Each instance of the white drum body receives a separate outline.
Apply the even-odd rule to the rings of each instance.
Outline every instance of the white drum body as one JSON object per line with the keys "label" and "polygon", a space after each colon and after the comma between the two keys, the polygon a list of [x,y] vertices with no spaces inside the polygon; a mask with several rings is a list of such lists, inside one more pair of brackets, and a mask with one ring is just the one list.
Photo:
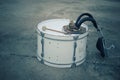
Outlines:
{"label": "white drum body", "polygon": [[37,45],[38,45],[37,48],[37,56],[38,60],[39,60],[43,63],[49,66],[61,68],[71,67],[73,66],[77,66],[84,62],[86,55],[86,45],[87,41],[88,29],[87,25],[83,24],[82,23],[82,27],[86,28],[86,32],[82,34],[65,34],[52,31],[48,30],[44,31],[42,29],[43,26],[46,26],[48,28],[60,31],[63,31],[63,27],[64,25],[68,25],[70,21],[69,19],[50,19],[52,20],[47,20],[42,22],[38,24],[37,29],[38,34],[37,37],[37,42],[38,40]]}

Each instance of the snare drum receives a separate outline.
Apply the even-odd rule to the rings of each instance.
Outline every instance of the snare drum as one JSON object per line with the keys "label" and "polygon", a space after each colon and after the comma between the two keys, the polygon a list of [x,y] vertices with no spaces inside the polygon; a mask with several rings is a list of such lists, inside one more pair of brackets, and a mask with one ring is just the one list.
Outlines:
{"label": "snare drum", "polygon": [[50,29],[59,31],[64,32],[63,30],[63,26],[66,25],[68,25],[70,21],[69,19],[50,19],[52,20],[47,20],[39,23],[37,27],[37,33],[38,31],[37,38],[37,56],[38,60],[42,61],[40,62],[49,66],[61,68],[63,68],[77,66],[84,62],[85,61],[86,53],[86,45],[87,41],[88,29],[87,25],[83,24],[82,25],[86,30],[86,32],[82,34],[66,34],[62,33],[49,30],[45,30],[45,31],[42,29],[44,25],[45,26]]}

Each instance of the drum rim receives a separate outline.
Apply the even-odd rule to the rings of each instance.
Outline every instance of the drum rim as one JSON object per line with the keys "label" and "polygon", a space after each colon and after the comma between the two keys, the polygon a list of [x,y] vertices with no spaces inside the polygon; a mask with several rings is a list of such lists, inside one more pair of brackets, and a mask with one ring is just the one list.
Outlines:
{"label": "drum rim", "polygon": [[78,36],[84,36],[84,37],[88,35],[88,26],[87,25],[83,23],[82,26],[86,28],[86,32],[82,34],[74,34],[62,35],[55,35],[47,33],[45,33],[38,28],[41,24],[55,20],[70,20],[68,19],[48,19],[50,20],[45,20],[39,23],[36,28],[37,33],[40,34],[42,33],[45,34],[52,36],[67,37],[71,37]]}

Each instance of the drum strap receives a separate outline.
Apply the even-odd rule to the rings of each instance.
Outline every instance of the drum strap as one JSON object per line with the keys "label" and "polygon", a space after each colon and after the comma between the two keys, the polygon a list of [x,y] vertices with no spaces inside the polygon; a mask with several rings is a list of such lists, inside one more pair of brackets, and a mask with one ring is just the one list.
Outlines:
{"label": "drum strap", "polygon": [[[97,41],[96,46],[96,47],[100,52],[102,57],[105,57],[107,52],[106,48],[105,41],[103,34],[101,30],[98,26],[95,20],[91,14],[87,13],[84,13],[80,15],[77,19],[75,25],[77,28],[78,29],[80,29],[82,23],[86,22],[87,21],[91,21],[92,22],[94,26],[100,34],[100,36]],[[85,16],[87,17],[84,17]]]}

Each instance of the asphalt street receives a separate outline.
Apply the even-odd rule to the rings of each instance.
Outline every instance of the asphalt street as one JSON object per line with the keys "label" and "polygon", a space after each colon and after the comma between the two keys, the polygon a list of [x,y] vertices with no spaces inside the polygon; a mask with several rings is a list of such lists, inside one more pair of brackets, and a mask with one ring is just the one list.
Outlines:
{"label": "asphalt street", "polygon": [[[0,0],[0,80],[120,80],[120,26],[120,0]],[[105,37],[108,47],[111,43],[112,44],[116,47],[108,51],[108,56],[104,58],[100,57],[100,53],[96,48],[96,42],[98,38],[98,35],[96,30],[90,22],[85,23],[89,26],[89,33],[87,45],[87,52],[86,61],[82,64],[81,65],[74,68],[68,68],[62,69],[50,67],[40,63],[37,59],[36,57],[37,51],[37,35],[36,30],[37,24],[44,20],[61,18],[65,18],[73,20],[76,20],[79,15],[86,12],[90,13],[93,15],[97,22],[100,27],[101,27]]]}

